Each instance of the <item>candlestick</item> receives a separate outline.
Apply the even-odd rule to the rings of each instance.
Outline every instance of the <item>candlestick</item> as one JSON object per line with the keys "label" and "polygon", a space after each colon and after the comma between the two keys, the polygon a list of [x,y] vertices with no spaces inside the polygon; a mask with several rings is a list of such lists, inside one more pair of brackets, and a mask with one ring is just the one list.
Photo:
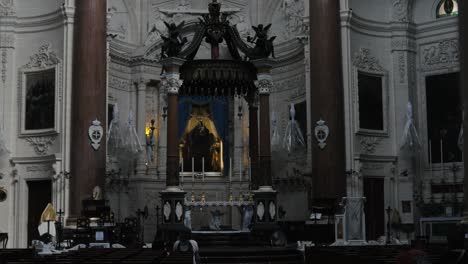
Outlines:
{"label": "candlestick", "polygon": [[444,177],[444,167],[443,152],[443,141],[441,138],[440,143],[440,152],[441,166],[441,170],[442,180]]}
{"label": "candlestick", "polygon": [[231,184],[232,180],[232,169],[233,171],[232,164],[232,157],[230,157],[229,164],[229,184]]}
{"label": "candlestick", "polygon": [[205,170],[205,166],[204,157],[202,157],[202,182],[204,182]]}
{"label": "candlestick", "polygon": [[194,183],[194,174],[195,176],[194,169],[194,157],[192,157],[192,183]]}
{"label": "candlestick", "polygon": [[240,182],[242,181],[242,152],[239,160],[239,178]]}
{"label": "candlestick", "polygon": [[431,180],[433,175],[432,159],[432,144],[430,139],[429,142],[429,163],[430,175]]}

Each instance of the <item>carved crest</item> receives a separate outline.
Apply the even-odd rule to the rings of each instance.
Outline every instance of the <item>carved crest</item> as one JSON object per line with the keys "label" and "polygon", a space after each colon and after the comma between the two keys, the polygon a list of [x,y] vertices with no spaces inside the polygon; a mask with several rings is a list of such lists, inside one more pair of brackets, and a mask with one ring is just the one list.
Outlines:
{"label": "carved crest", "polygon": [[97,120],[94,120],[88,130],[88,135],[91,142],[91,147],[92,145],[93,149],[97,151],[99,149],[101,140],[102,140],[103,134],[104,131],[102,125],[101,127],[101,122],[96,119]]}
{"label": "carved crest", "polygon": [[320,120],[316,122],[316,125],[314,131],[315,137],[318,143],[318,146],[321,148],[319,149],[323,149],[327,146],[326,141],[329,135],[329,128],[324,120],[320,119]]}

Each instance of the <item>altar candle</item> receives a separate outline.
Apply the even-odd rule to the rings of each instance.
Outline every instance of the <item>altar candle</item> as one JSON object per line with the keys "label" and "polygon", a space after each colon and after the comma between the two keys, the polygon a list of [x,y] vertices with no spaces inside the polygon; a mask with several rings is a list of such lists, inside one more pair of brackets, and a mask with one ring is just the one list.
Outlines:
{"label": "altar candle", "polygon": [[248,177],[249,185],[251,181],[251,174],[252,170],[251,165],[251,159],[249,155],[248,162],[249,170]]}
{"label": "altar candle", "polygon": [[430,139],[429,142],[429,163],[430,175],[431,180],[433,175],[432,160],[432,144]]}
{"label": "altar candle", "polygon": [[441,173],[443,179],[444,176],[444,167],[443,152],[443,141],[441,138],[440,143],[440,152],[441,168]]}
{"label": "altar candle", "polygon": [[242,157],[240,157],[239,162],[239,179],[241,183],[242,180]]}
{"label": "altar candle", "polygon": [[194,174],[195,176],[194,169],[194,157],[192,157],[192,181],[194,184]]}
{"label": "altar candle", "polygon": [[183,158],[181,161],[181,181],[183,184],[184,180],[184,174],[183,176],[184,171],[184,167]]}
{"label": "altar candle", "polygon": [[232,169],[233,171],[232,164],[232,157],[230,157],[229,164],[229,181],[230,185],[232,181]]}
{"label": "altar candle", "polygon": [[205,170],[205,166],[204,157],[202,157],[202,182],[204,182]]}

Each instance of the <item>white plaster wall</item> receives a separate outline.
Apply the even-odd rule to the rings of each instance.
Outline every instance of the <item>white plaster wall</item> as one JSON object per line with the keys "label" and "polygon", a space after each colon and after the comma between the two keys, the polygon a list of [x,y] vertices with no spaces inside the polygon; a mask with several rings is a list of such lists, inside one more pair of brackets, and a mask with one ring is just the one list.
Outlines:
{"label": "white plaster wall", "polygon": [[32,0],[34,1],[28,0],[14,0],[16,7],[18,17],[28,17],[39,16],[53,12],[60,8],[64,2],[64,0]]}
{"label": "white plaster wall", "polygon": [[353,13],[362,17],[366,19],[378,21],[383,22],[387,22],[391,20],[391,14],[392,7],[391,0],[349,0],[349,6],[353,11]]}

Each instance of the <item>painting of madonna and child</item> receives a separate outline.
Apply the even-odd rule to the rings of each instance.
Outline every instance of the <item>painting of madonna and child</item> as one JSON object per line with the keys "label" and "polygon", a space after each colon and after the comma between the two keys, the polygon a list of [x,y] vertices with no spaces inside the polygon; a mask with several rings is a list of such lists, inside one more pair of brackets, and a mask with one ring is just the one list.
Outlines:
{"label": "painting of madonna and child", "polygon": [[214,102],[211,99],[208,103],[196,103],[192,101],[189,105],[190,110],[185,111],[191,113],[181,123],[185,123],[179,143],[180,167],[185,172],[209,172],[222,173],[224,168],[224,162],[226,147],[223,143],[223,136],[225,138],[224,127],[222,132],[218,129],[222,126],[218,123],[223,123],[226,117],[225,115],[216,118],[213,109]]}

